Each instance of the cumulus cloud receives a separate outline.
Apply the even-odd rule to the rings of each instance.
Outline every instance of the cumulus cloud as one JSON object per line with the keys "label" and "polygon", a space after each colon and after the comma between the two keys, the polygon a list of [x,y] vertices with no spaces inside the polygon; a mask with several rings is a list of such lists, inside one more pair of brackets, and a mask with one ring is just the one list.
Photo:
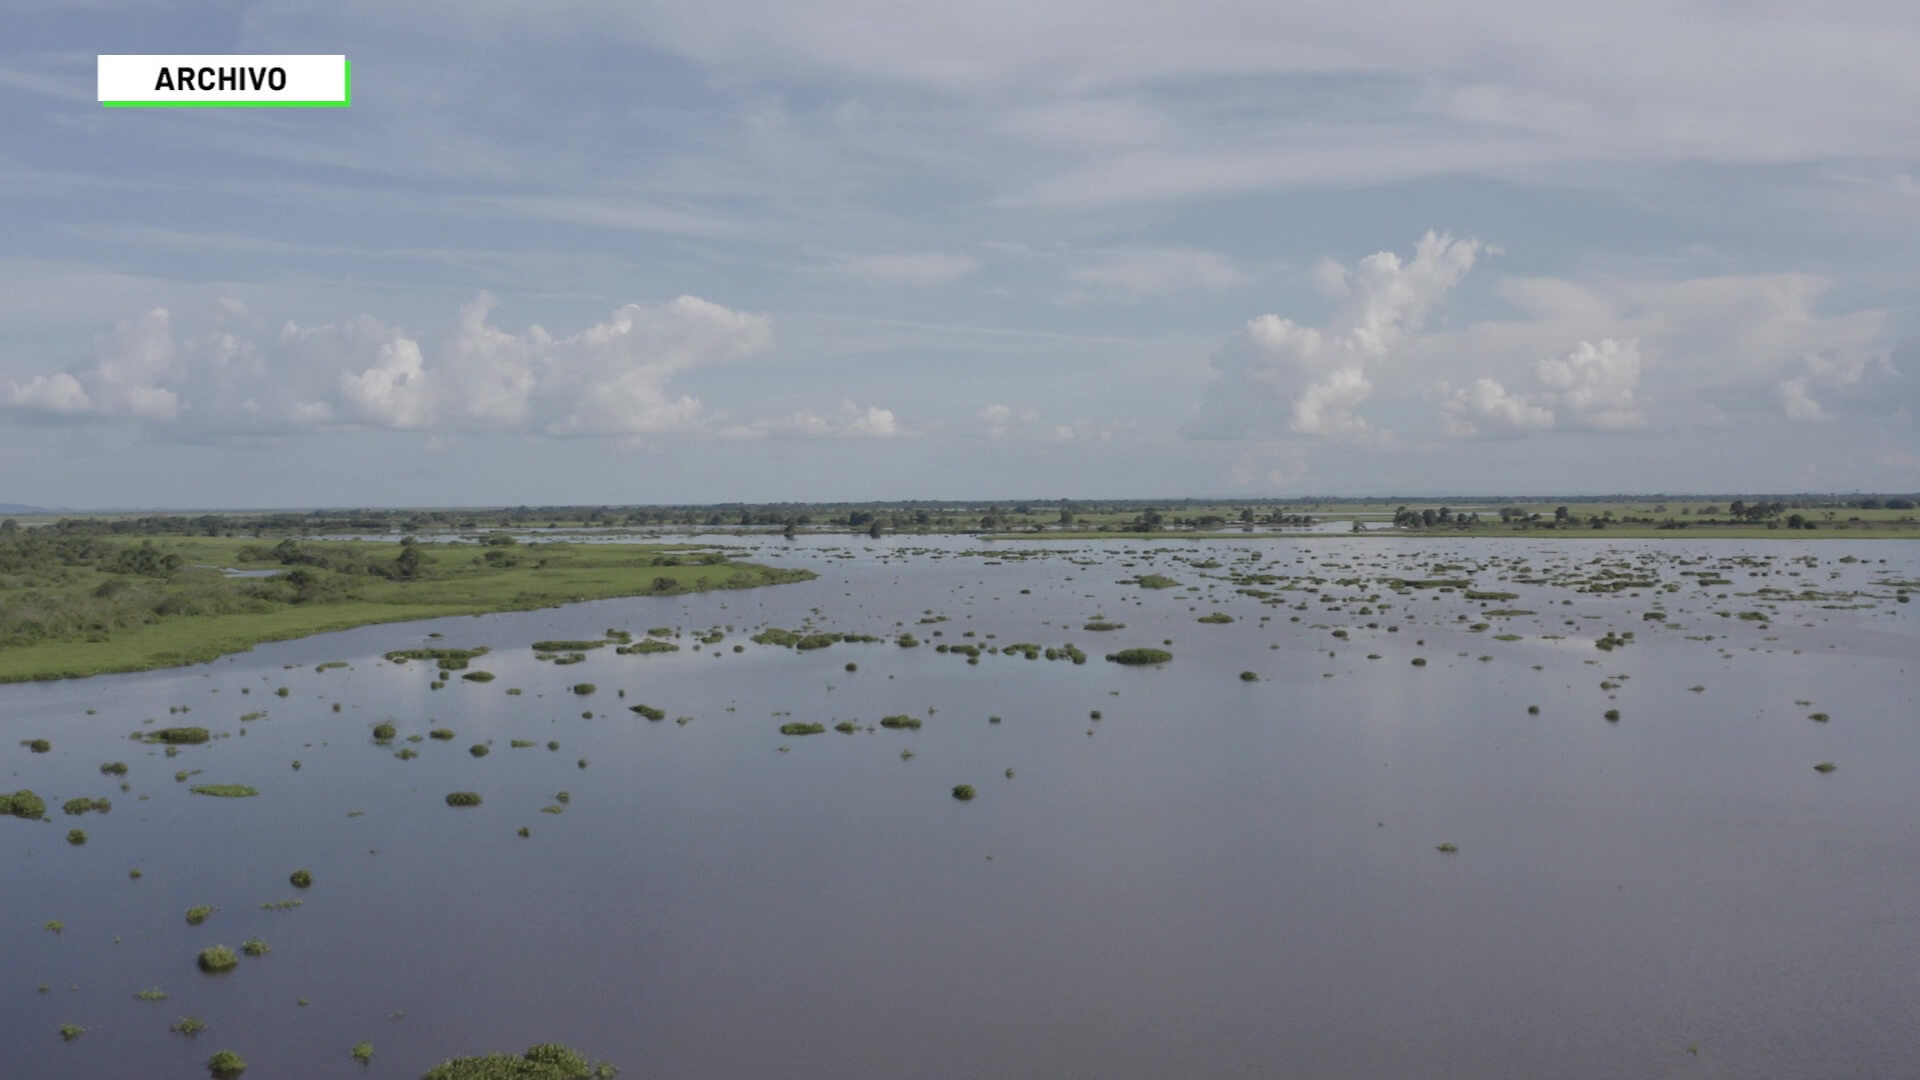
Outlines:
{"label": "cumulus cloud", "polygon": [[891,438],[910,434],[891,410],[873,406],[860,407],[848,401],[843,403],[837,415],[825,416],[805,410],[798,410],[784,417],[759,420],[722,428],[716,433],[723,438],[748,439],[806,439]]}
{"label": "cumulus cloud", "polygon": [[1636,397],[1642,366],[1638,340],[1605,338],[1596,343],[1582,340],[1565,356],[1543,358],[1535,363],[1533,373],[1540,388],[1530,393],[1511,391],[1496,379],[1481,376],[1468,388],[1455,390],[1443,383],[1442,417],[1445,430],[1450,436],[1511,435],[1563,425],[1605,431],[1645,426],[1647,419]]}
{"label": "cumulus cloud", "polygon": [[[750,355],[769,347],[772,332],[765,316],[741,313],[689,295],[655,305],[627,304],[581,332],[559,337],[536,325],[515,334],[489,322],[495,299],[485,294],[460,309],[450,332],[434,346],[370,317],[307,327],[290,321],[260,343],[226,329],[199,337],[177,335],[165,310],[157,309],[103,337],[91,365],[8,383],[0,392],[0,404],[48,417],[137,419],[213,432],[270,430],[325,425],[351,425],[400,430],[439,428],[519,429],[552,436],[635,436],[695,428],[702,417],[702,402],[673,388],[675,378],[693,368]],[[893,422],[890,414],[860,417],[863,430],[882,431]]]}
{"label": "cumulus cloud", "polygon": [[1450,392],[1443,404],[1444,420],[1447,433],[1458,438],[1484,433],[1515,433],[1552,427],[1556,417],[1551,409],[1522,395],[1511,393],[1497,380],[1481,377],[1469,388]]}
{"label": "cumulus cloud", "polygon": [[1002,437],[1034,423],[1038,418],[1037,413],[1032,409],[1018,410],[1004,404],[993,404],[984,408],[977,414],[979,420],[986,428],[989,435],[993,437]]}
{"label": "cumulus cloud", "polygon": [[1566,357],[1542,359],[1536,366],[1535,375],[1546,389],[1546,398],[1561,407],[1577,424],[1599,430],[1614,430],[1644,426],[1646,419],[1634,396],[1642,373],[1638,339],[1617,340],[1606,338],[1597,343],[1582,341]]}
{"label": "cumulus cloud", "polygon": [[1254,319],[1211,359],[1215,373],[1200,413],[1183,430],[1193,438],[1262,439],[1288,434],[1348,440],[1378,437],[1357,409],[1371,397],[1374,387],[1367,369],[1401,353],[1430,312],[1472,267],[1483,246],[1477,241],[1429,231],[1418,243],[1410,260],[1388,251],[1369,256],[1350,268],[1327,260],[1315,271],[1317,280],[1341,299],[1324,327],[1308,327],[1271,313]]}
{"label": "cumulus cloud", "polygon": [[1786,417],[1795,421],[1824,422],[1836,419],[1836,409],[1857,415],[1875,415],[1891,409],[1904,410],[1916,390],[1910,379],[1904,379],[1892,353],[1846,350],[1804,355],[1798,363],[1799,373],[1780,380],[1773,386],[1773,397]]}

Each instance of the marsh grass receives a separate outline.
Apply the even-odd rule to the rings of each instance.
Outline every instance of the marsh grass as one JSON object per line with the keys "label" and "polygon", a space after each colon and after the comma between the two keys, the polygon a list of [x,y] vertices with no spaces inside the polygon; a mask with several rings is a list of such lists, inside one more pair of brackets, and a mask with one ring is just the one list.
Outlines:
{"label": "marsh grass", "polygon": [[253,957],[263,956],[272,950],[266,941],[257,937],[253,937],[243,941],[242,951],[246,956]]}
{"label": "marsh grass", "polygon": [[260,794],[257,789],[247,785],[231,784],[203,784],[194,786],[189,789],[196,794],[218,797],[228,798],[251,797]]}

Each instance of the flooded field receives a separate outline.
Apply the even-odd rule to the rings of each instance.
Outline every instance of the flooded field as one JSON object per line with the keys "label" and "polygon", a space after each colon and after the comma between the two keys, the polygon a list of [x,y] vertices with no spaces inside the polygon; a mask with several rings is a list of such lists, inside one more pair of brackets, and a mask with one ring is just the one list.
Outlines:
{"label": "flooded field", "polygon": [[[0,796],[32,791],[45,819],[0,817],[0,1060],[8,1077],[197,1076],[217,1049],[238,1051],[250,1077],[414,1077],[445,1057],[562,1041],[638,1077],[1618,1077],[1895,1076],[1920,1074],[1920,708],[1919,542],[1290,539],[1038,543],[726,537],[732,555],[820,573],[807,583],[372,627],[288,642],[192,668],[0,688]],[[230,970],[201,971],[201,949],[235,951]]]}

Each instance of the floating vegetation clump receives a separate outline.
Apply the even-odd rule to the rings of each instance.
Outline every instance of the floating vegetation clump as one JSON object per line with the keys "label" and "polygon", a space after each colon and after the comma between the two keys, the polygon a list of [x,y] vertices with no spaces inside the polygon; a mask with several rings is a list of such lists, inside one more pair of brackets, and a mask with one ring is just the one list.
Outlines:
{"label": "floating vegetation clump", "polygon": [[416,660],[433,660],[439,662],[441,668],[464,669],[470,660],[486,654],[490,650],[484,646],[471,649],[454,649],[426,648],[398,650],[383,654],[388,662],[400,663]]}
{"label": "floating vegetation clump", "polygon": [[51,749],[51,744],[49,740],[43,739],[23,740],[23,745],[27,746],[32,753],[48,753]]}
{"label": "floating vegetation clump", "polygon": [[857,730],[856,726],[853,722],[844,720],[834,724],[834,730],[844,734],[849,734],[853,733]]}
{"label": "floating vegetation clump", "polygon": [[597,691],[597,686],[592,683],[584,682],[572,685],[569,689],[573,693],[580,696],[585,696],[593,694]]}
{"label": "floating vegetation clump", "polygon": [[231,1050],[221,1050],[212,1055],[208,1061],[209,1072],[218,1080],[227,1080],[243,1072],[247,1067],[243,1058],[237,1053]]}
{"label": "floating vegetation clump", "polygon": [[885,717],[879,722],[881,727],[897,730],[917,730],[923,726],[923,720],[907,715],[893,715]]}
{"label": "floating vegetation clump", "polygon": [[602,647],[607,644],[608,640],[552,640],[535,642],[532,646],[534,651],[545,653],[561,653],[578,652]]}
{"label": "floating vegetation clump", "polygon": [[262,956],[271,951],[267,942],[257,937],[253,937],[243,941],[242,952],[249,957],[257,957]]}
{"label": "floating vegetation clump", "polygon": [[630,707],[630,711],[640,715],[651,721],[663,721],[666,716],[665,710],[645,704],[637,704]]}
{"label": "floating vegetation clump", "polygon": [[307,888],[311,886],[313,878],[310,872],[305,869],[298,869],[290,875],[289,880],[292,885],[298,888]]}
{"label": "floating vegetation clump", "polygon": [[459,791],[450,793],[445,796],[445,801],[448,806],[455,807],[466,807],[477,806],[481,804],[482,798],[479,793],[470,791]]}
{"label": "floating vegetation clump", "polygon": [[46,816],[46,800],[24,788],[8,796],[0,796],[0,817],[11,815],[35,821]]}
{"label": "floating vegetation clump", "polygon": [[469,747],[469,754],[476,758],[486,757],[490,752],[490,746],[485,743],[477,743]]}
{"label": "floating vegetation clump", "polygon": [[197,962],[200,969],[207,972],[222,972],[237,967],[238,957],[232,949],[224,945],[215,945],[203,949],[198,953]]}
{"label": "floating vegetation clump", "polygon": [[429,735],[432,739],[444,741],[450,741],[456,737],[455,733],[452,729],[442,728],[435,728],[430,731]]}
{"label": "floating vegetation clump", "polygon": [[465,673],[461,676],[464,680],[479,683],[483,683],[493,681],[496,677],[492,672],[484,670],[473,670]]}
{"label": "floating vegetation clump", "polygon": [[383,721],[374,726],[372,733],[374,740],[384,742],[392,740],[398,734],[394,723]]}
{"label": "floating vegetation clump", "polygon": [[100,765],[100,771],[102,774],[123,776],[127,774],[128,770],[128,766],[123,762],[110,762]]}
{"label": "floating vegetation clump", "polygon": [[104,813],[111,810],[111,803],[107,798],[93,799],[81,797],[67,800],[62,806],[62,810],[66,815],[77,816],[92,812]]}
{"label": "floating vegetation clump", "polygon": [[356,1061],[364,1064],[370,1061],[374,1054],[374,1048],[370,1043],[362,1042],[354,1046],[351,1050],[351,1057]]}
{"label": "floating vegetation clump", "polygon": [[1818,772],[1825,774],[1833,772],[1837,769],[1837,764],[1830,762],[1822,762],[1812,767]]}
{"label": "floating vegetation clump", "polygon": [[228,798],[251,797],[259,794],[257,789],[247,785],[231,784],[205,784],[192,786],[190,789],[193,793],[203,795]]}
{"label": "floating vegetation clump", "polygon": [[652,638],[645,638],[637,642],[617,647],[615,653],[622,655],[636,655],[675,652],[680,650],[680,646],[673,643]]}
{"label": "floating vegetation clump", "polygon": [[1436,850],[1441,853],[1449,855],[1456,854],[1459,850],[1456,844],[1449,843],[1436,844]]}
{"label": "floating vegetation clump", "polygon": [[521,1056],[500,1053],[452,1059],[441,1063],[428,1070],[421,1080],[611,1080],[618,1072],[610,1065],[593,1063],[576,1051],[560,1044],[548,1043],[531,1047]]}
{"label": "floating vegetation clump", "polygon": [[803,736],[824,733],[826,729],[824,725],[817,723],[790,722],[782,725],[779,730],[782,735],[793,736]]}
{"label": "floating vegetation clump", "polygon": [[202,924],[215,909],[211,906],[202,905],[187,909],[185,916],[187,924],[196,926]]}
{"label": "floating vegetation clump", "polygon": [[181,744],[198,744],[208,742],[212,735],[205,727],[168,727],[145,733],[141,737],[149,743]]}
{"label": "floating vegetation clump", "polygon": [[1106,655],[1105,660],[1123,665],[1136,666],[1161,664],[1173,660],[1173,654],[1166,650],[1154,648],[1130,648]]}
{"label": "floating vegetation clump", "polygon": [[182,1017],[170,1026],[169,1030],[175,1033],[190,1036],[196,1035],[206,1029],[206,1023],[196,1016],[188,1015]]}
{"label": "floating vegetation clump", "polygon": [[957,800],[962,801],[970,801],[975,798],[976,793],[974,787],[968,784],[961,784],[955,786],[952,790],[952,797]]}
{"label": "floating vegetation clump", "polygon": [[87,1030],[82,1026],[71,1023],[62,1023],[59,1028],[59,1033],[64,1041],[74,1041]]}
{"label": "floating vegetation clump", "polygon": [[67,835],[67,840],[69,844],[77,846],[84,845],[87,841],[87,835],[84,830],[78,829],[71,829]]}
{"label": "floating vegetation clump", "polygon": [[1176,580],[1162,575],[1153,574],[1139,576],[1135,581],[1140,587],[1148,589],[1162,589],[1174,587],[1179,584]]}
{"label": "floating vegetation clump", "polygon": [[1259,678],[1258,674],[1252,671],[1242,671],[1239,676],[1239,680],[1247,682],[1257,682]]}
{"label": "floating vegetation clump", "polygon": [[1224,613],[1216,612],[1205,616],[1199,617],[1196,621],[1201,623],[1210,624],[1227,624],[1235,621],[1233,617]]}

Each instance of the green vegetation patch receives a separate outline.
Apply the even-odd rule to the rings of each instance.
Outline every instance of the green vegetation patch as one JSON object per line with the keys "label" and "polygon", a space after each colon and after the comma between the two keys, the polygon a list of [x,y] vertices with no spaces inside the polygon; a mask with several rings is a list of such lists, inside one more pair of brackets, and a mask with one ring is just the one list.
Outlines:
{"label": "green vegetation patch", "polygon": [[151,743],[161,743],[177,745],[184,744],[198,744],[208,742],[212,736],[205,727],[168,727],[141,734],[144,740]]}
{"label": "green vegetation patch", "polygon": [[610,1065],[593,1063],[580,1053],[560,1044],[548,1043],[533,1046],[520,1056],[502,1053],[452,1059],[436,1065],[423,1076],[421,1080],[610,1080],[618,1072]]}
{"label": "green vegetation patch", "polygon": [[1155,648],[1130,648],[1106,655],[1105,660],[1123,665],[1136,666],[1162,664],[1173,660],[1173,654],[1167,650]]}
{"label": "green vegetation patch", "polygon": [[642,716],[651,721],[663,721],[667,715],[663,709],[645,704],[637,704],[629,707],[631,711]]}
{"label": "green vegetation patch", "polygon": [[779,730],[782,735],[793,736],[804,736],[824,733],[826,729],[824,725],[817,723],[790,722],[782,725]]}
{"label": "green vegetation patch", "polygon": [[904,714],[884,717],[879,723],[881,727],[897,730],[919,730],[923,725],[923,720]]}
{"label": "green vegetation patch", "polygon": [[232,949],[224,945],[215,945],[200,950],[196,961],[201,970],[208,972],[221,972],[230,970],[238,965],[238,957]]}
{"label": "green vegetation patch", "polygon": [[628,655],[666,653],[680,650],[680,645],[652,638],[646,638],[637,642],[617,647],[615,652],[620,655]]}
{"label": "green vegetation patch", "polygon": [[466,807],[477,806],[481,804],[482,798],[479,793],[470,791],[456,791],[445,796],[445,803],[451,807]]}
{"label": "green vegetation patch", "polygon": [[196,794],[228,798],[251,797],[259,794],[257,789],[248,785],[230,784],[204,784],[194,786],[189,789]]}
{"label": "green vegetation patch", "polygon": [[111,803],[107,798],[93,799],[81,797],[67,800],[62,806],[62,810],[66,815],[77,816],[92,812],[106,813],[111,810]]}
{"label": "green vegetation patch", "polygon": [[1159,574],[1150,574],[1137,577],[1136,582],[1140,587],[1148,589],[1163,589],[1177,586],[1179,582],[1174,579]]}
{"label": "green vegetation patch", "polygon": [[552,640],[533,642],[532,649],[537,652],[552,653],[576,652],[603,647],[610,642],[606,640],[583,640]]}
{"label": "green vegetation patch", "polygon": [[0,794],[0,816],[9,815],[30,820],[43,818],[45,814],[45,802],[39,795],[29,789],[22,789],[9,794]]}

